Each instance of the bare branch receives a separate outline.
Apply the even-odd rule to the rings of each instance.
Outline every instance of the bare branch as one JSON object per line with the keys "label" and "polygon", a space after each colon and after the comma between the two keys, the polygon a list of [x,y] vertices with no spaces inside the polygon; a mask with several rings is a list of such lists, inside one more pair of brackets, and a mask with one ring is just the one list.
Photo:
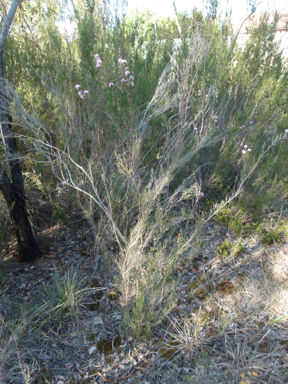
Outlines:
{"label": "bare branch", "polygon": [[22,0],[12,0],[12,2],[9,10],[5,18],[0,34],[0,53],[1,55],[5,42],[6,42],[9,31],[10,28],[16,13],[18,7],[21,1]]}

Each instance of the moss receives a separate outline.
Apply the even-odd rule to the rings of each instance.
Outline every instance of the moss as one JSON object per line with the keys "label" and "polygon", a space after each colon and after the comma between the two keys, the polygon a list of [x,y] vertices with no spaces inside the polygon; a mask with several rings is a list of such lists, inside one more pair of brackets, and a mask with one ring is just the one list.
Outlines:
{"label": "moss", "polygon": [[161,357],[165,359],[169,359],[173,356],[178,352],[179,352],[179,348],[176,347],[180,344],[179,343],[177,340],[173,339],[172,338],[167,341],[164,341],[161,337],[156,344],[158,348],[158,352]]}
{"label": "moss", "polygon": [[209,296],[209,292],[211,292],[213,288],[214,287],[210,284],[207,284],[207,285],[202,288],[202,287],[198,289],[194,292],[195,297],[200,300],[204,300]]}
{"label": "moss", "polygon": [[222,294],[231,294],[236,288],[234,284],[235,283],[224,281],[226,282],[221,282],[218,284],[217,284],[215,289],[217,293]]}
{"label": "moss", "polygon": [[242,281],[248,278],[248,273],[246,272],[240,272],[238,275],[238,280],[241,281]]}
{"label": "moss", "polygon": [[97,333],[92,333],[88,336],[87,337],[87,341],[88,339],[89,343],[95,343],[97,339],[98,335]]}
{"label": "moss", "polygon": [[196,281],[190,284],[189,286],[189,290],[192,291],[199,286],[199,282],[197,279]]}
{"label": "moss", "polygon": [[104,354],[107,355],[113,354],[114,350],[115,349],[120,350],[121,345],[121,341],[120,336],[118,336],[114,339],[101,339],[97,344],[97,349],[99,352]]}
{"label": "moss", "polygon": [[113,301],[117,300],[119,296],[117,292],[113,291],[112,291],[108,293],[108,298],[112,301]]}

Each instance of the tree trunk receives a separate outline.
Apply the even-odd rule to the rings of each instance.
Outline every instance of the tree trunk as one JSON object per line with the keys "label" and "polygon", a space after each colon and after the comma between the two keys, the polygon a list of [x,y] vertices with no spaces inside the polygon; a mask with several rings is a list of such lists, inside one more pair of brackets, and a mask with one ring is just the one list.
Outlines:
{"label": "tree trunk", "polygon": [[7,38],[10,27],[20,1],[18,0],[13,0],[7,15],[4,21],[0,36],[0,118],[1,134],[7,162],[10,168],[12,181],[10,181],[3,167],[0,162],[0,191],[2,192],[8,206],[12,222],[15,227],[19,253],[19,260],[23,262],[26,261],[33,261],[41,256],[39,248],[34,237],[26,206],[24,186],[16,139],[13,135],[12,128],[12,117],[9,112],[10,101],[7,93],[6,84],[4,77],[3,64],[3,47]]}

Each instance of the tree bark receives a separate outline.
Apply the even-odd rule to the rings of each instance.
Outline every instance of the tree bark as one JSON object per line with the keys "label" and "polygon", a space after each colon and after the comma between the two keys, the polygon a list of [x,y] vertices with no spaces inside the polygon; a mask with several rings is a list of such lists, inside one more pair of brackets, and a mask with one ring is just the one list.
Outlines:
{"label": "tree bark", "polygon": [[12,222],[15,227],[19,253],[19,260],[23,262],[28,261],[34,261],[40,257],[41,253],[34,236],[28,213],[26,206],[24,184],[17,146],[16,139],[12,131],[12,117],[9,111],[10,102],[4,77],[3,54],[3,48],[8,36],[9,30],[19,4],[21,0],[12,0],[11,5],[3,24],[0,34],[0,121],[2,141],[6,155],[6,160],[9,166],[12,180],[10,181],[3,167],[0,162],[0,189],[8,206]]}
{"label": "tree bark", "polygon": [[182,35],[182,32],[181,27],[179,21],[178,15],[176,7],[175,0],[172,0],[173,10],[174,8],[175,19],[178,30],[180,37],[181,39]]}

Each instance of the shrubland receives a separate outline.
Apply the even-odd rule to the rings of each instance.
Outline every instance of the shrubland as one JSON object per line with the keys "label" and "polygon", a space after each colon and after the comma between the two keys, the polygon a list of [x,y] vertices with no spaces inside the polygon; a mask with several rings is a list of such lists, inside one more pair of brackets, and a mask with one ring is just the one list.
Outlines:
{"label": "shrubland", "polygon": [[[73,20],[78,30],[70,39],[59,33],[57,26],[58,9],[56,3],[51,2],[36,12],[32,2],[24,4],[18,16],[5,53],[6,77],[11,87],[13,126],[18,138],[29,208],[34,228],[39,230],[56,222],[67,226],[72,220],[85,218],[94,229],[106,263],[120,293],[124,333],[138,338],[147,337],[175,306],[177,278],[173,272],[183,255],[192,259],[199,253],[207,224],[212,220],[229,227],[230,231],[242,236],[253,234],[265,242],[280,241],[286,233],[287,195],[287,89],[288,79],[287,64],[275,39],[277,16],[263,16],[258,24],[251,25],[245,46],[239,44],[238,37],[229,20],[205,17],[196,10],[180,17],[183,35],[178,47],[174,40],[178,32],[173,20],[159,20],[156,31],[150,12],[119,17],[105,14],[97,2],[75,4]],[[1,201],[1,224],[0,235],[3,250],[10,237],[9,214]],[[216,251],[226,259],[229,253],[237,255],[244,249],[241,241],[233,245],[228,239]]]}

